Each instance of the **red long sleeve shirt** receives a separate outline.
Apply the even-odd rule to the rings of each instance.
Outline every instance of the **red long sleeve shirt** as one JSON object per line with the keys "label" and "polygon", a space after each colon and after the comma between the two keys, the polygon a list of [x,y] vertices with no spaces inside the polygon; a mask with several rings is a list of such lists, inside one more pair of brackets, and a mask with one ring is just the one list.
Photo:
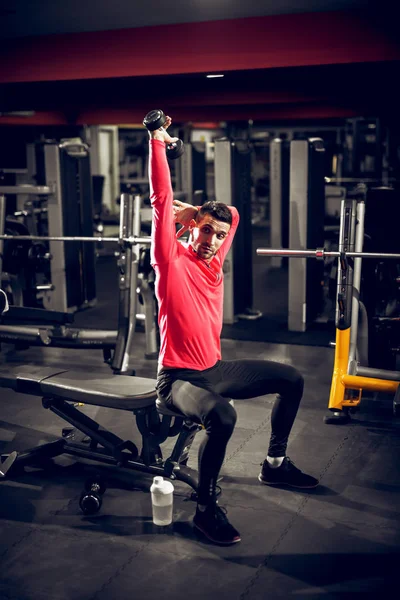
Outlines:
{"label": "red long sleeve shirt", "polygon": [[231,246],[239,221],[239,215],[237,209],[229,205],[232,215],[232,225],[226,238],[216,254],[209,264],[197,257],[190,244],[177,241],[173,211],[173,193],[164,142],[151,139],[149,162],[150,194],[152,209],[152,226],[151,263],[156,273],[155,290],[159,308],[160,350],[158,367],[179,368],[202,370],[212,367],[221,357],[220,340],[223,317],[223,262]]}

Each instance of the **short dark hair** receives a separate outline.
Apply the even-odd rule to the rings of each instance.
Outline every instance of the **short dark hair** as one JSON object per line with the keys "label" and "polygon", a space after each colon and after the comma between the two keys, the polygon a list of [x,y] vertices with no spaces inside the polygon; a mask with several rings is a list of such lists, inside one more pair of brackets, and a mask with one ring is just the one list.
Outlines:
{"label": "short dark hair", "polygon": [[200,208],[196,217],[196,221],[200,220],[206,215],[204,214],[209,214],[218,220],[232,225],[232,214],[228,206],[224,203],[213,201],[207,201]]}

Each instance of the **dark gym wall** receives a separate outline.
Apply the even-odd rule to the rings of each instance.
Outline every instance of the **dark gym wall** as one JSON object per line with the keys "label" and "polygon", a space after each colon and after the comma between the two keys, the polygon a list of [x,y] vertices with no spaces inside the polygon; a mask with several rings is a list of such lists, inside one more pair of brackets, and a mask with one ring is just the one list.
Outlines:
{"label": "dark gym wall", "polygon": [[[389,65],[400,60],[399,41],[377,19],[363,11],[334,11],[257,17],[84,33],[38,36],[4,40],[0,46],[0,114],[0,123],[34,122],[39,123],[110,123],[139,122],[155,95],[145,93],[152,78],[157,78],[158,99],[180,120],[257,118],[313,118],[346,117],[365,114],[366,102],[373,104],[371,88],[350,90],[340,74],[332,77],[329,70],[332,65],[343,67]],[[312,69],[319,66],[328,69],[326,78],[320,74],[305,80],[298,76],[292,81],[291,69]],[[222,71],[226,73],[225,81],[204,86],[204,73]],[[288,76],[285,82],[277,87],[271,84],[271,78],[277,70],[283,70]],[[55,102],[51,88],[42,88],[47,84],[68,84]],[[204,88],[200,95],[196,87],[191,95],[194,74],[201,75]],[[14,116],[7,111],[35,109],[35,115]],[[113,95],[99,93],[99,89],[113,89],[116,82],[121,85]],[[386,88],[384,96],[386,104],[392,93]],[[164,86],[159,84],[159,76],[167,78]],[[390,87],[391,77],[385,77],[385,85]],[[78,84],[87,82],[83,94]],[[248,74],[244,85],[240,73]]]}
{"label": "dark gym wall", "polygon": [[[211,71],[230,71],[298,66],[395,60],[400,58],[398,46],[387,38],[375,21],[366,19],[365,13],[339,12],[311,13],[292,15],[280,15],[141,28],[130,30],[105,31],[24,38],[4,41],[2,54],[8,57],[0,62],[0,81],[5,82],[68,80],[196,73]],[[190,46],[190,53],[184,51],[185,44]]]}

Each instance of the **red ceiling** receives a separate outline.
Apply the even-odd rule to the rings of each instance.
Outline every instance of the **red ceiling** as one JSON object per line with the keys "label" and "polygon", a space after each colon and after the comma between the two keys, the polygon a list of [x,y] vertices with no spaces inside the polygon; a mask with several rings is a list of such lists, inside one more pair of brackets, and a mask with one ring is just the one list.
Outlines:
{"label": "red ceiling", "polygon": [[[392,63],[400,60],[399,36],[393,36],[380,20],[361,12],[336,12],[329,12],[271,16],[119,30],[34,37],[5,40],[0,45],[0,85],[5,92],[13,86],[24,84],[23,95],[29,98],[30,85],[46,85],[42,82],[85,82],[97,80],[108,81],[108,87],[122,77],[131,83],[140,80],[146,88],[146,76],[158,82],[158,105],[168,97],[169,105],[180,107],[182,118],[199,120],[199,109],[207,120],[220,119],[222,114],[231,114],[231,118],[239,118],[244,115],[242,107],[250,105],[259,107],[253,111],[257,118],[269,105],[272,118],[279,118],[286,111],[279,105],[283,94],[288,96],[286,103],[307,116],[311,113],[335,116],[357,112],[357,108],[335,104],[334,99],[305,91],[299,81],[285,90],[265,88],[261,91],[257,89],[256,78],[265,76],[265,70],[315,67],[319,66],[373,63]],[[95,94],[86,86],[86,93],[70,99],[66,87],[64,103],[50,107],[56,112],[44,114],[44,106],[37,105],[34,120],[41,123],[49,119],[58,122],[130,122],[135,120],[135,113],[142,114],[144,106],[149,106],[147,96],[137,87],[136,94],[131,98],[107,99],[106,94]],[[154,76],[171,76],[222,71],[227,74],[252,70],[252,83],[238,83],[236,88],[213,98],[213,93],[203,92],[207,98],[207,110],[201,101],[190,99],[182,106],[182,94],[169,89],[165,95],[162,86],[168,84],[167,79]],[[19,118],[2,116],[0,123],[31,122],[29,118]],[[75,107],[72,115],[68,113],[67,104],[72,101]],[[196,113],[184,109],[197,104]],[[334,87],[341,86],[338,80]]]}

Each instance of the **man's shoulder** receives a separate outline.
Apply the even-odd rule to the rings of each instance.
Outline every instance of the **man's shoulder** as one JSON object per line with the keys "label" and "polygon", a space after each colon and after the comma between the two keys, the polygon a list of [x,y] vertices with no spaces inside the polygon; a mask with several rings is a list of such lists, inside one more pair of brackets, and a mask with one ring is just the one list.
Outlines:
{"label": "man's shoulder", "polygon": [[190,251],[190,245],[183,242],[184,243],[180,242],[176,245],[178,246],[178,251],[173,260],[162,262],[156,262],[152,263],[152,266],[164,269],[168,267],[175,266],[178,268],[182,266],[182,261],[189,259],[191,254]]}

